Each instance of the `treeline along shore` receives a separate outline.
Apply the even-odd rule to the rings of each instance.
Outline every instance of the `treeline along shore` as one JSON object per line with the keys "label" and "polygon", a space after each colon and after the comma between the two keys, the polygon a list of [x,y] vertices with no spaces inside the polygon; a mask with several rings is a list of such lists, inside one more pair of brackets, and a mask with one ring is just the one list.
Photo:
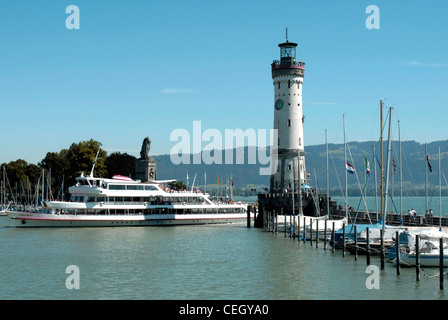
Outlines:
{"label": "treeline along shore", "polygon": [[[115,175],[124,175],[135,179],[135,166],[137,158],[126,153],[114,152],[108,154],[102,147],[101,142],[92,139],[71,144],[67,149],[63,149],[58,152],[48,152],[43,160],[35,164],[20,159],[2,164],[2,178],[4,170],[6,178],[3,184],[8,194],[14,194],[19,200],[29,194],[34,194],[37,188],[42,188],[42,178],[48,188],[47,193],[48,197],[61,198],[69,193],[67,188],[75,184],[75,180],[81,173],[90,174],[96,154],[99,150],[94,175],[98,177],[111,177]],[[212,194],[226,194],[226,190],[231,187],[234,196],[254,196],[269,189],[269,176],[260,174],[260,168],[265,168],[267,164],[254,163],[248,159],[252,147],[234,148],[232,161],[208,164],[203,163],[173,164],[169,155],[152,155],[157,163],[157,179],[175,179],[191,186],[197,187]],[[402,142],[401,162],[397,141],[392,142],[392,156],[395,161],[395,166],[390,168],[390,177],[393,182],[389,184],[396,194],[403,186],[403,196],[424,196],[426,191],[425,173],[428,169],[425,152],[425,145],[412,141]],[[350,174],[348,180],[349,196],[360,196],[366,182],[366,195],[375,196],[375,169],[378,186],[380,177],[378,147],[376,151],[377,158],[373,158],[373,146],[377,147],[378,142],[349,142],[350,154],[349,162],[355,167],[357,176]],[[311,187],[326,190],[326,146],[322,145],[306,146],[306,168],[310,175],[308,183]],[[438,178],[438,150],[441,149],[442,177],[442,195],[448,196],[447,180],[444,173],[447,168],[445,157],[448,153],[448,141],[438,141],[427,144],[428,155],[432,168],[432,172],[427,172],[429,194],[438,194],[439,187]],[[329,144],[329,181],[331,194],[340,196],[345,174],[344,144]],[[365,175],[365,158],[370,161],[370,175]],[[237,161],[237,155],[244,154],[244,162]],[[225,150],[217,150],[213,152],[222,152],[224,157]],[[262,151],[269,155],[269,149]],[[402,176],[402,185],[399,181]]]}

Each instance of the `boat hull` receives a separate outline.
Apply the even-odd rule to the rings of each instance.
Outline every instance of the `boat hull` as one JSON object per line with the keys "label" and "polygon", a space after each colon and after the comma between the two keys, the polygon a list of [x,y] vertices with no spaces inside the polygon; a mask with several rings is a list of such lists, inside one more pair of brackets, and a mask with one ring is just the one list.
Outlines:
{"label": "boat hull", "polygon": [[16,227],[28,228],[33,227],[110,227],[133,226],[159,226],[182,225],[220,224],[237,223],[242,223],[247,222],[247,214],[243,213],[237,214],[185,214],[181,215],[169,214],[133,215],[80,215],[33,213],[27,213],[9,212],[9,216]]}
{"label": "boat hull", "polygon": [[[423,267],[439,267],[440,265],[440,255],[438,254],[420,254],[420,266]],[[411,253],[410,254],[406,253],[400,253],[400,265],[405,266],[416,266],[416,255]],[[448,265],[448,255],[444,255],[443,260],[443,264],[446,268]],[[396,264],[396,257],[394,261]]]}

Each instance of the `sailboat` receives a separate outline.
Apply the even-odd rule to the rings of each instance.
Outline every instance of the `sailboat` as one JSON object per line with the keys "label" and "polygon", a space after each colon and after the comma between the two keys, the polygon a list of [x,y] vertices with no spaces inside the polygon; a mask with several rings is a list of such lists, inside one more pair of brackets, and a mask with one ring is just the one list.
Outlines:
{"label": "sailboat", "polygon": [[6,187],[6,170],[4,166],[3,167],[2,173],[3,177],[2,180],[0,183],[0,198],[1,196],[0,205],[0,216],[7,216],[7,211],[9,208],[12,202],[11,202],[7,200]]}
{"label": "sailboat", "polygon": [[[420,262],[420,266],[432,267],[436,267],[440,266],[440,239],[442,239],[443,253],[443,263],[446,267],[448,264],[448,228],[442,227],[441,223],[442,211],[441,184],[441,165],[440,146],[439,148],[439,213],[440,217],[439,222],[439,227],[419,227],[409,228],[399,234],[399,239],[400,264],[410,266],[415,266],[416,264],[417,246],[416,237],[419,236],[419,241],[418,245]],[[395,243],[394,247],[390,249],[386,256],[397,264],[396,250],[397,243]],[[429,164],[427,153],[426,154],[426,160]]]}
{"label": "sailboat", "polygon": [[[426,228],[410,228],[407,230],[399,233],[399,241],[400,245],[399,249],[400,253],[400,264],[406,266],[416,266],[416,236],[419,235],[419,249],[420,265],[428,267],[438,267],[440,264],[440,239],[442,239],[443,249],[443,263],[446,267],[448,264],[448,229],[444,227],[441,231],[431,227]],[[387,257],[393,261],[393,263],[397,263],[396,254],[396,245],[387,253]]]}
{"label": "sailboat", "polygon": [[[335,232],[334,244],[337,249],[343,246],[343,241],[348,250],[355,250],[355,235],[358,247],[358,248],[367,247],[367,237],[369,240],[369,245],[371,248],[380,247],[382,241],[385,248],[389,247],[393,245],[393,236],[397,230],[403,229],[403,227],[386,225],[385,220],[387,205],[390,160],[391,144],[391,133],[393,109],[392,106],[389,110],[389,125],[386,173],[386,185],[383,194],[383,174],[382,155],[381,159],[381,220],[373,224],[355,224],[357,223],[350,224]],[[381,152],[383,148],[382,143],[382,100],[381,103]],[[381,229],[383,234],[383,239],[381,239]],[[356,225],[356,235],[355,232],[355,225]],[[369,232],[367,235],[367,228]]]}

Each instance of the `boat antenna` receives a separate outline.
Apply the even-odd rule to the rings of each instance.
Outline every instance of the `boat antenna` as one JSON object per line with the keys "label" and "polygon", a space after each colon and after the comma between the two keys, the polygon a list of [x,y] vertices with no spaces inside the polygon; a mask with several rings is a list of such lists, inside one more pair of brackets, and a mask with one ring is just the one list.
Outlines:
{"label": "boat antenna", "polygon": [[194,177],[193,183],[191,187],[191,192],[193,192],[195,182],[197,173],[196,173]]}
{"label": "boat antenna", "polygon": [[95,157],[95,159],[93,163],[90,175],[91,178],[93,178],[93,174],[96,163],[100,149],[99,148]]}

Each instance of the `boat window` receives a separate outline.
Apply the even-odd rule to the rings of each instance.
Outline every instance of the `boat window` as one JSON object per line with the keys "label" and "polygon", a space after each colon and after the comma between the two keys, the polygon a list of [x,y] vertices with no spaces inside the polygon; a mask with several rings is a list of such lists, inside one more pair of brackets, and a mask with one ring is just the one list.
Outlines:
{"label": "boat window", "polygon": [[127,190],[144,190],[144,186],[136,185],[128,185],[127,188]]}
{"label": "boat window", "polygon": [[143,187],[145,187],[145,190],[159,190],[154,186],[150,185],[148,186],[148,185]]}
{"label": "boat window", "polygon": [[123,185],[109,185],[109,189],[112,190],[125,190],[125,187],[127,186]]}

